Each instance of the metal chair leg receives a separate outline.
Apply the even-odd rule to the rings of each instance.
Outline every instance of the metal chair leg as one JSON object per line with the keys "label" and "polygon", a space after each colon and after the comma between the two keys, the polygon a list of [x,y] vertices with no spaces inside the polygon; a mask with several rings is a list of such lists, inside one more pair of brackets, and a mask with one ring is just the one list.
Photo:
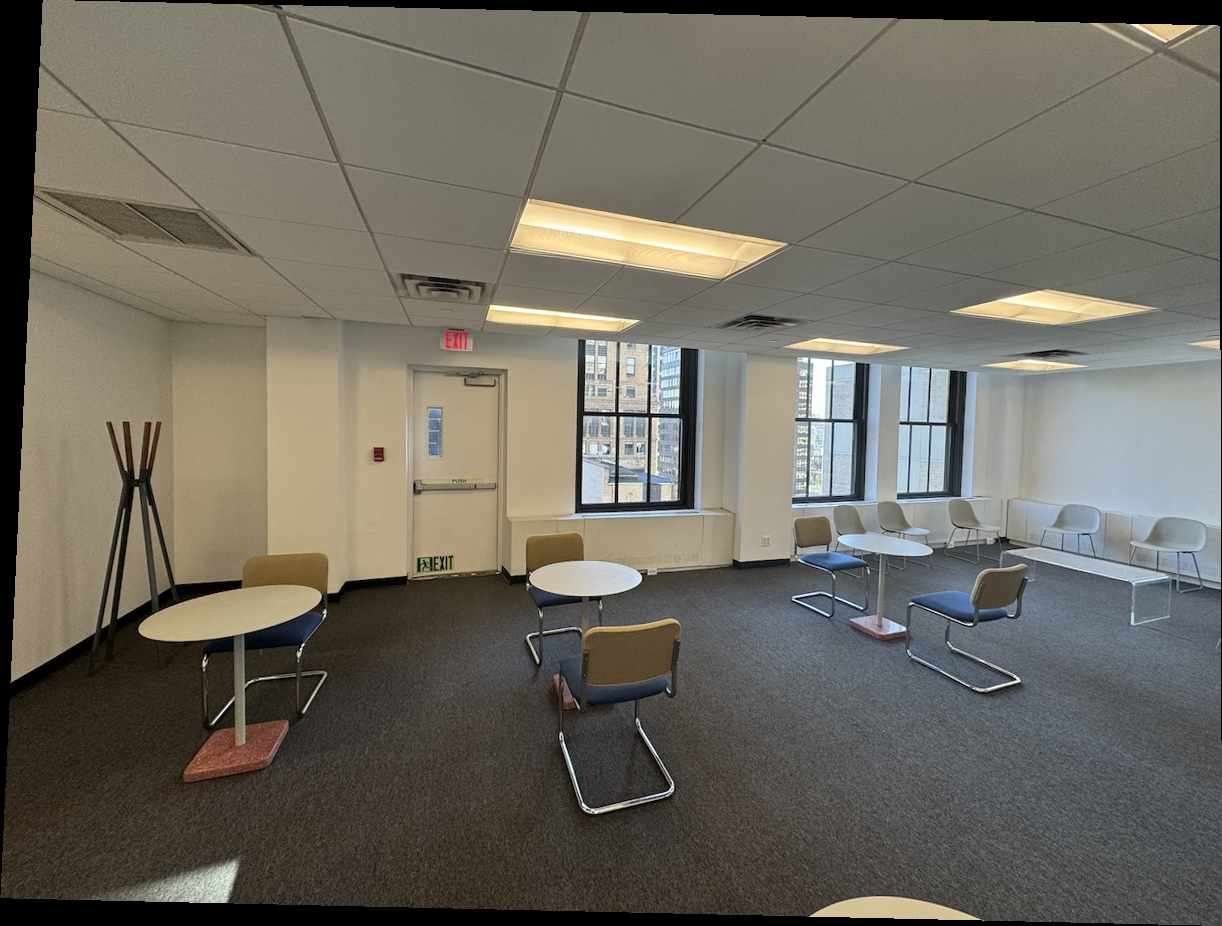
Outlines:
{"label": "metal chair leg", "polygon": [[[866,567],[862,576],[853,576],[861,579],[864,584],[865,601],[862,605],[836,595],[837,572],[824,570],[811,566],[821,572],[827,572],[831,576],[832,584],[832,592],[818,591],[792,596],[791,601],[826,618],[830,619],[834,617],[836,604],[838,602],[864,613],[869,608],[869,568]],[[825,611],[812,604],[807,603],[804,599],[826,597],[831,600],[831,611]]]}
{"label": "metal chair leg", "polygon": [[905,643],[906,653],[910,660],[917,662],[962,685],[978,693],[992,693],[1001,689],[1021,684],[1021,678],[1008,670],[954,646],[949,639],[951,624],[947,622],[944,640],[946,646],[951,652],[964,657],[1005,677],[1008,680],[992,686],[981,687],[976,686],[941,667],[913,653],[911,647],[912,608],[916,607],[938,616],[946,617],[940,613],[910,602],[906,614]]}
{"label": "metal chair leg", "polygon": [[[295,701],[299,718],[305,716],[318,692],[327,679],[328,673],[324,670],[313,670],[302,672],[301,667],[301,657],[305,643],[296,650],[296,668],[294,672],[256,677],[246,680],[244,688],[248,689],[252,685],[269,681],[294,680],[296,687]],[[204,655],[201,666],[203,721],[206,729],[214,729],[222,718],[234,704],[235,698],[231,697],[213,717],[209,717],[207,690],[207,672],[208,656]],[[301,680],[304,677],[318,678],[305,702],[301,702]]]}
{"label": "metal chair leg", "polygon": [[1095,546],[1093,542],[1093,535],[1087,533],[1086,535],[1090,544],[1092,558],[1098,558],[1097,552]]}
{"label": "metal chair leg", "polygon": [[[544,615],[542,609],[538,607],[538,631],[527,634],[524,639],[536,667],[541,667],[542,637],[572,632],[580,634],[582,628],[574,626],[545,630],[543,628]],[[599,622],[602,623],[602,603],[600,599],[599,604]],[[538,637],[539,643],[537,650],[534,641]]]}
{"label": "metal chair leg", "polygon": [[563,729],[563,710],[560,711],[559,743],[577,800],[582,811],[591,815],[600,815],[668,798],[674,794],[675,783],[644,730],[639,719],[639,700],[634,703],[634,725],[637,733],[645,744],[658,769],[662,774],[668,786],[664,791],[598,806],[592,806],[586,803],[583,797],[570,754],[568,750]]}

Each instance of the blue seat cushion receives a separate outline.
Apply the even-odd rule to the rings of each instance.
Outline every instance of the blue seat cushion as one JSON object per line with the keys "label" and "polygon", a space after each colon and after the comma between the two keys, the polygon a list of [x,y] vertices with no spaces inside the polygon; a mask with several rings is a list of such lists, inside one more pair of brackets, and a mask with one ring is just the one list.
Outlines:
{"label": "blue seat cushion", "polygon": [[[911,602],[926,608],[948,615],[959,620],[971,622],[974,613],[969,594],[959,591],[943,591],[914,597]],[[979,620],[982,622],[1000,619],[1008,616],[1005,608],[992,608],[980,610]]]}
{"label": "blue seat cushion", "polygon": [[817,552],[800,555],[799,562],[829,571],[835,571],[865,568],[867,564],[862,560],[853,556],[836,552]]}
{"label": "blue seat cushion", "polygon": [[583,599],[578,597],[559,595],[544,591],[535,587],[528,585],[527,590],[535,604],[538,608],[543,609],[554,606],[581,603]]}
{"label": "blue seat cushion", "polygon": [[[637,700],[666,692],[667,676],[663,675],[640,682],[621,685],[590,685],[586,697],[587,704],[609,704]],[[568,657],[559,660],[560,670],[574,698],[580,700],[582,694],[581,657]]]}
{"label": "blue seat cushion", "polygon": [[[291,620],[278,625],[245,635],[245,649],[250,650],[303,645],[323,621],[324,617],[322,610],[313,610]],[[233,637],[205,641],[203,648],[205,654],[233,651]]]}

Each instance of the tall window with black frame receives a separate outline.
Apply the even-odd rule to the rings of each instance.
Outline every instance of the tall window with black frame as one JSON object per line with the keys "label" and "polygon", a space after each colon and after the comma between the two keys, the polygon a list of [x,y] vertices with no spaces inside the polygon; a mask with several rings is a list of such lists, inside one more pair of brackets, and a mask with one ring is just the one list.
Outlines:
{"label": "tall window with black frame", "polygon": [[796,396],[794,452],[793,501],[812,502],[862,499],[864,487],[864,475],[868,368],[866,364],[802,356],[796,360]]}
{"label": "tall window with black frame", "polygon": [[578,347],[578,428],[576,506],[578,511],[687,508],[693,505],[695,402],[697,351],[670,346],[585,340]]}
{"label": "tall window with black frame", "polygon": [[899,421],[899,448],[897,478],[897,497],[902,498],[953,496],[960,494],[966,381],[965,372],[905,366],[901,370]]}

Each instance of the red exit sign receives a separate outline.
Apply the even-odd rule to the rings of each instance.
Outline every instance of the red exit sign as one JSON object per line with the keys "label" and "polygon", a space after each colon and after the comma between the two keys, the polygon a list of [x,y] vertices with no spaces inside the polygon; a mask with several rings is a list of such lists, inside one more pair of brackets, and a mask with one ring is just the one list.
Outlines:
{"label": "red exit sign", "polygon": [[473,351],[473,340],[469,331],[465,329],[445,329],[441,341],[442,350],[459,351]]}

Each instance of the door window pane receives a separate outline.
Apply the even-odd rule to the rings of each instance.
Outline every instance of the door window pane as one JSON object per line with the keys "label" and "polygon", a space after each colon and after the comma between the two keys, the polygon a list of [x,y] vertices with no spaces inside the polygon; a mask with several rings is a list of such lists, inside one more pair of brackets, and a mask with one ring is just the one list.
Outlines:
{"label": "door window pane", "polygon": [[432,458],[441,458],[443,447],[443,409],[439,407],[428,407],[427,412],[427,457]]}

